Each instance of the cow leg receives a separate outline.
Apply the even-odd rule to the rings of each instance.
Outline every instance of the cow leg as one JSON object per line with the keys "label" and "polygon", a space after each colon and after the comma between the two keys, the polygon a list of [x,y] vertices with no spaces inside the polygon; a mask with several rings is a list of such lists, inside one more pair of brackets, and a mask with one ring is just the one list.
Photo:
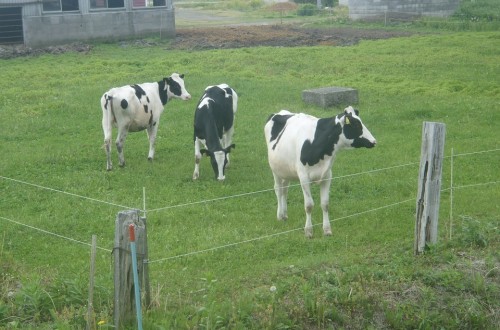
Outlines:
{"label": "cow leg", "polygon": [[[224,134],[223,135],[222,141],[222,145],[224,149],[230,146],[232,142],[232,138],[234,131],[234,126],[233,126]],[[230,164],[230,153],[227,153],[226,155],[227,161],[226,168],[229,168]]]}
{"label": "cow leg", "polygon": [[202,149],[200,147],[201,143],[198,138],[195,138],[194,146],[195,148],[195,166],[192,178],[193,180],[197,180],[199,177],[199,165],[202,157],[200,149]]}
{"label": "cow leg", "polygon": [[274,187],[278,205],[277,212],[277,219],[279,220],[286,221],[288,217],[287,216],[287,197],[288,191],[289,181],[280,178],[273,173],[275,183]]}
{"label": "cow leg", "polygon": [[107,159],[107,171],[113,170],[112,169],[111,151],[111,140],[110,138],[106,138],[104,142],[105,145],[104,145],[106,153]]}
{"label": "cow leg", "polygon": [[123,150],[127,134],[127,130],[125,129],[121,129],[121,127],[118,131],[118,135],[116,141],[116,145],[118,153],[119,160],[119,164],[120,168],[125,166],[125,162]]}
{"label": "cow leg", "polygon": [[154,156],[155,150],[155,140],[157,135],[158,125],[158,120],[155,125],[151,126],[151,124],[147,129],[147,133],[150,145],[149,150],[148,156],[148,160],[152,160]]}
{"label": "cow leg", "polygon": [[305,235],[308,239],[313,237],[312,212],[314,204],[314,202],[311,194],[310,183],[308,178],[302,179],[301,177],[300,181],[303,193],[304,199],[304,206],[306,214],[306,221],[304,231],[305,229]]}
{"label": "cow leg", "polygon": [[109,171],[112,170],[111,150],[112,128],[112,116],[110,112],[111,110],[107,108],[106,93],[101,99],[101,105],[103,113],[102,123],[102,127],[104,135],[104,146],[106,153],[107,161],[107,165],[106,169]]}
{"label": "cow leg", "polygon": [[323,229],[324,235],[328,236],[332,235],[331,227],[329,217],[329,197],[331,181],[331,173],[330,171],[328,177],[324,178],[320,185],[320,191],[321,205],[323,216]]}

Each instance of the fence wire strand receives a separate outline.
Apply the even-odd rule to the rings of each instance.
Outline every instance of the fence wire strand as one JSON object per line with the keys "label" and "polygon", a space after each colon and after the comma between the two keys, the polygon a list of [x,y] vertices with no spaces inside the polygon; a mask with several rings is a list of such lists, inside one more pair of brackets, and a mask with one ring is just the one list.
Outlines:
{"label": "fence wire strand", "polygon": [[[92,247],[92,244],[85,242],[81,241],[52,232],[36,227],[29,225],[1,216],[0,215],[0,219],[5,220],[18,225],[22,226],[53,236],[70,241],[76,243],[89,246],[90,247]],[[99,249],[108,252],[113,252],[109,249],[106,249],[101,247],[96,247]]]}
{"label": "fence wire strand", "polygon": [[44,186],[24,181],[7,177],[3,176],[0,176],[1,179],[7,180],[21,184],[22,184],[35,187],[41,189],[50,191],[67,195],[74,197],[77,197],[83,199],[88,200],[99,203],[113,206],[123,208],[129,210],[133,210],[138,208],[133,208],[126,206],[121,205],[114,203],[109,202],[100,200],[93,198],[73,193]]}

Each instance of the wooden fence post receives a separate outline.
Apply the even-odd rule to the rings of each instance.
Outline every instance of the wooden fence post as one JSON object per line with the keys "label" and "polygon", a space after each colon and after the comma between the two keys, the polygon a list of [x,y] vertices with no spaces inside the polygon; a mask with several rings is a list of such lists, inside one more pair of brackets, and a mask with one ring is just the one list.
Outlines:
{"label": "wooden fence post", "polygon": [[425,249],[426,243],[435,244],[437,241],[441,180],[445,138],[445,124],[441,123],[424,122],[423,126],[422,135],[421,157],[420,162],[418,190],[416,205],[415,239],[414,248],[414,255],[422,253]]}
{"label": "wooden fence post", "polygon": [[147,245],[146,228],[144,218],[140,217],[139,210],[127,210],[118,213],[115,224],[115,239],[113,252],[114,258],[114,324],[116,329],[120,329],[134,320],[135,320],[135,311],[134,288],[133,273],[130,246],[129,225],[134,223],[135,229],[135,237],[137,256],[138,275],[141,288],[143,285],[145,276],[144,271],[144,261],[146,257]]}

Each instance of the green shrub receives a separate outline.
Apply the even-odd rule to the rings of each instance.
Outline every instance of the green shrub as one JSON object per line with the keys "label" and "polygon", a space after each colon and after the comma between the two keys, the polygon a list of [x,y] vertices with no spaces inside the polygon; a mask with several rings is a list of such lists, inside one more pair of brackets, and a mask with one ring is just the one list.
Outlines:
{"label": "green shrub", "polygon": [[316,14],[317,10],[316,6],[312,4],[306,4],[302,5],[298,8],[297,13],[298,16],[312,16]]}
{"label": "green shrub", "polygon": [[[337,5],[338,5],[338,0],[322,0],[321,3],[323,7],[333,7]],[[316,6],[317,6],[317,0],[294,0],[293,2],[297,3],[298,4],[312,4]]]}
{"label": "green shrub", "polygon": [[453,16],[460,19],[476,22],[481,21],[496,21],[500,20],[500,1],[496,0],[462,0],[459,8]]}

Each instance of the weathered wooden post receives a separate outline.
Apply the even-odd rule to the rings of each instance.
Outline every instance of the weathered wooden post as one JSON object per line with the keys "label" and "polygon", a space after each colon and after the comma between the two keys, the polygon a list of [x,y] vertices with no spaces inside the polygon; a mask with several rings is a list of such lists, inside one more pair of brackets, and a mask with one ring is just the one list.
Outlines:
{"label": "weathered wooden post", "polygon": [[443,123],[423,122],[421,156],[419,174],[419,182],[416,206],[415,238],[414,249],[415,255],[423,252],[427,243],[433,244],[437,243],[438,223],[442,168],[445,138],[445,126]]}
{"label": "weathered wooden post", "polygon": [[115,224],[115,240],[113,253],[114,257],[114,322],[115,328],[120,329],[129,323],[134,319],[135,313],[134,287],[132,263],[130,247],[129,225],[134,223],[135,229],[135,241],[137,256],[138,277],[140,281],[140,285],[143,286],[144,280],[144,260],[146,259],[147,243],[146,230],[144,218],[140,217],[139,210],[127,210],[118,213]]}

